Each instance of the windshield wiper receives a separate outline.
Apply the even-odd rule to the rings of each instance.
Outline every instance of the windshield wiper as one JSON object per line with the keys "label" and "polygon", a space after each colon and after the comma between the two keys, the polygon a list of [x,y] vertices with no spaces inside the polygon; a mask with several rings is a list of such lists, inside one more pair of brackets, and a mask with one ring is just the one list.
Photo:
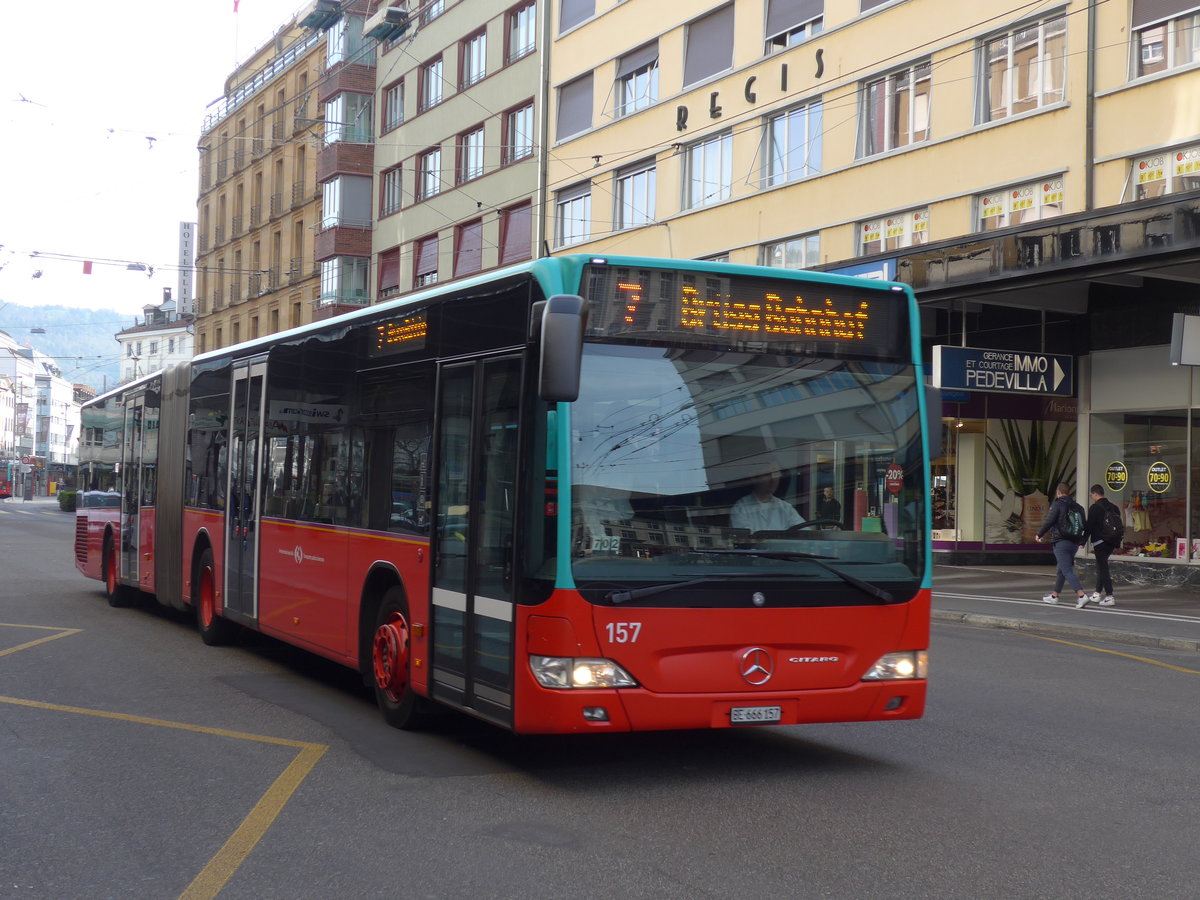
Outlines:
{"label": "windshield wiper", "polygon": [[721,549],[713,549],[693,552],[718,555],[737,555],[789,561],[807,561],[820,568],[833,574],[846,583],[886,603],[895,603],[893,594],[875,585],[835,568],[824,561],[835,557],[799,552],[746,549],[725,550]]}
{"label": "windshield wiper", "polygon": [[[605,599],[615,604],[623,603],[680,588],[716,582],[752,578],[761,578],[761,575],[754,573],[714,573],[704,577],[678,582],[671,582],[652,585],[621,591],[610,591],[605,595]],[[780,577],[774,574],[767,577]]]}

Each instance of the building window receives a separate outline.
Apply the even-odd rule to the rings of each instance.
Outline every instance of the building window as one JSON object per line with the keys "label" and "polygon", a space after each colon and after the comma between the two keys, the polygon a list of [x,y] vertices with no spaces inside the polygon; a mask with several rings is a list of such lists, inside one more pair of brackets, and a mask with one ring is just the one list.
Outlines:
{"label": "building window", "polygon": [[590,129],[592,122],[593,90],[593,73],[589,73],[563,85],[558,90],[558,109],[556,139],[561,140]]}
{"label": "building window", "polygon": [[363,36],[364,16],[343,14],[327,33],[326,56],[326,67],[330,68],[339,63],[358,61],[365,53],[368,43]]}
{"label": "building window", "polygon": [[822,31],[824,0],[768,0],[765,34],[765,54],[770,55],[806,40]]}
{"label": "building window", "polygon": [[438,235],[435,234],[414,242],[414,287],[420,287],[435,284],[438,279]]}
{"label": "building window", "polygon": [[435,18],[443,14],[445,7],[445,0],[425,0],[420,7],[420,21],[422,25],[427,24]]}
{"label": "building window", "polygon": [[870,156],[922,141],[928,140],[931,84],[931,63],[927,60],[912,67],[864,83],[861,93],[862,105],[859,157]]}
{"label": "building window", "polygon": [[977,227],[979,231],[990,231],[1032,221],[1054,217],[1063,214],[1063,180],[1061,176],[1045,180],[990,192],[977,196],[978,222]]}
{"label": "building window", "polygon": [[819,235],[813,234],[762,245],[760,265],[793,269],[804,269],[819,264]]}
{"label": "building window", "polygon": [[424,200],[441,192],[441,148],[434,148],[420,155],[418,159],[416,200]]}
{"label": "building window", "polygon": [[684,209],[692,209],[729,199],[731,190],[732,176],[732,133],[726,133],[691,146],[686,149],[685,170]]}
{"label": "building window", "polygon": [[502,163],[507,164],[531,156],[533,152],[533,107],[530,103],[504,114],[503,156]]}
{"label": "building window", "polygon": [[423,65],[419,71],[420,85],[420,111],[424,111],[441,102],[443,98],[443,82],[442,78],[443,62],[440,57]]}
{"label": "building window", "polygon": [[1200,60],[1200,10],[1194,0],[1161,0],[1157,2],[1138,2],[1133,2],[1132,40],[1134,77],[1141,77],[1192,64]]}
{"label": "building window", "polygon": [[1159,153],[1133,160],[1133,180],[1135,187],[1135,199],[1146,199],[1200,188],[1200,144],[1172,151]]}
{"label": "building window", "polygon": [[1066,69],[1066,19],[1062,13],[1052,17],[1022,25],[1008,32],[985,40],[980,47],[979,107],[977,119],[980,123],[994,121],[1063,101]]}
{"label": "building window", "polygon": [[765,155],[766,170],[764,180],[767,186],[777,185],[816,174],[820,171],[822,159],[822,105],[819,100],[769,118],[766,128],[767,151]]}
{"label": "building window", "polygon": [[527,201],[500,211],[500,231],[501,239],[499,261],[501,265],[531,258],[532,224],[532,204]]}
{"label": "building window", "polygon": [[734,36],[734,4],[729,4],[694,21],[687,26],[683,82],[685,87],[697,83],[732,67]]}
{"label": "building window", "polygon": [[372,181],[370,177],[362,176],[340,175],[323,184],[322,189],[323,202],[321,227],[325,229],[339,226],[362,227],[369,227],[371,223]]}
{"label": "building window", "polygon": [[484,125],[479,125],[474,129],[460,135],[458,142],[458,162],[456,176],[458,184],[480,177],[484,172]]}
{"label": "building window", "polygon": [[535,27],[536,23],[536,3],[529,3],[508,12],[507,43],[506,60],[510,63],[532,52],[536,47]]}
{"label": "building window", "polygon": [[402,80],[384,89],[384,112],[383,131],[387,132],[400,126],[404,120],[404,82]]}
{"label": "building window", "polygon": [[925,208],[918,210],[896,214],[860,224],[860,255],[869,255],[923,244],[928,241],[928,229],[929,209]]}
{"label": "building window", "polygon": [[471,222],[465,223],[456,228],[453,273],[457,277],[479,272],[482,267],[482,220],[477,219]]}
{"label": "building window", "polygon": [[400,278],[400,248],[394,248],[379,255],[379,298],[384,299],[399,294]]}
{"label": "building window", "polygon": [[614,111],[615,117],[621,117],[646,108],[657,102],[659,81],[658,46],[656,41],[619,58],[616,77]]}
{"label": "building window", "polygon": [[362,257],[343,257],[321,261],[321,283],[319,300],[322,305],[367,305],[368,301],[367,283],[370,259]]}
{"label": "building window", "polygon": [[654,221],[656,194],[656,171],[654,163],[650,162],[619,171],[616,177],[616,214],[614,218],[615,229],[619,230],[649,224]]}
{"label": "building window", "polygon": [[591,182],[585,182],[559,192],[556,199],[555,237],[557,246],[564,247],[590,239],[591,213]]}
{"label": "building window", "polygon": [[382,173],[381,179],[382,183],[381,214],[388,215],[398,211],[401,207],[403,199],[402,186],[403,171],[401,167],[397,166]]}
{"label": "building window", "polygon": [[561,34],[581,23],[594,15],[595,7],[595,0],[560,0],[560,9],[559,32]]}
{"label": "building window", "polygon": [[465,89],[481,80],[486,75],[486,33],[482,31],[460,42],[460,86]]}
{"label": "building window", "polygon": [[325,106],[325,122],[324,139],[327,144],[343,141],[362,143],[371,143],[373,135],[372,114],[372,95],[345,92],[338,94],[329,100]]}

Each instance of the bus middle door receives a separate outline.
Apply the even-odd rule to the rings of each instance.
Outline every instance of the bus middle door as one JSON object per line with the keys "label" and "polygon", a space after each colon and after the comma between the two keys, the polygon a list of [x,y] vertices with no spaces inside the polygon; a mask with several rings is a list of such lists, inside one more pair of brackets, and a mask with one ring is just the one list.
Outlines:
{"label": "bus middle door", "polygon": [[502,357],[443,366],[438,391],[437,497],[434,539],[435,553],[432,582],[433,637],[431,684],[432,696],[502,724],[512,723],[514,519],[518,465],[521,358]]}
{"label": "bus middle door", "polygon": [[144,395],[139,394],[127,400],[124,410],[125,422],[123,431],[124,437],[121,456],[122,488],[120,519],[119,553],[120,561],[118,569],[120,581],[136,587],[140,585],[140,571],[141,501],[142,493],[141,474],[145,420]]}
{"label": "bus middle door", "polygon": [[224,609],[233,619],[252,625],[258,618],[258,540],[261,505],[262,439],[267,365],[264,358],[236,363],[233,372],[229,441],[229,477],[225,515],[225,584]]}

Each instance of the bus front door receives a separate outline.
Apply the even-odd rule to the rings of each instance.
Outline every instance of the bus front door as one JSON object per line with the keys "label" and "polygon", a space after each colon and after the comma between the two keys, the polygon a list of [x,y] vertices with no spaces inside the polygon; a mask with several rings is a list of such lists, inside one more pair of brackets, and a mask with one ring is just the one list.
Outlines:
{"label": "bus front door", "polygon": [[235,363],[231,396],[227,498],[225,513],[225,585],[224,608],[231,618],[251,625],[257,620],[258,533],[261,499],[260,494],[266,377],[266,361],[261,359]]}
{"label": "bus front door", "polygon": [[514,513],[517,506],[516,493],[521,360],[512,356],[444,366],[438,388],[437,485],[434,564],[432,582],[432,693],[435,698],[473,711],[500,724],[512,723]]}

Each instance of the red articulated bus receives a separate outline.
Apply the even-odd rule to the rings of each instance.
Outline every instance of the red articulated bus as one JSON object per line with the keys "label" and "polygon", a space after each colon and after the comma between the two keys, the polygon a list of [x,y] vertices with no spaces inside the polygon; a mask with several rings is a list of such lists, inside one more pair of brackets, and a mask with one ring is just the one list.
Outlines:
{"label": "red articulated bus", "polygon": [[195,615],[204,642],[219,645],[243,629],[256,630],[361,671],[389,724],[412,728],[432,705],[446,705],[520,733],[574,733],[918,718],[924,710],[930,610],[928,433],[915,300],[903,285],[788,270],[645,258],[565,256],[535,261],[199,356],[100,396],[83,407],[75,555],[80,571],[102,581],[113,606],[143,595]]}

